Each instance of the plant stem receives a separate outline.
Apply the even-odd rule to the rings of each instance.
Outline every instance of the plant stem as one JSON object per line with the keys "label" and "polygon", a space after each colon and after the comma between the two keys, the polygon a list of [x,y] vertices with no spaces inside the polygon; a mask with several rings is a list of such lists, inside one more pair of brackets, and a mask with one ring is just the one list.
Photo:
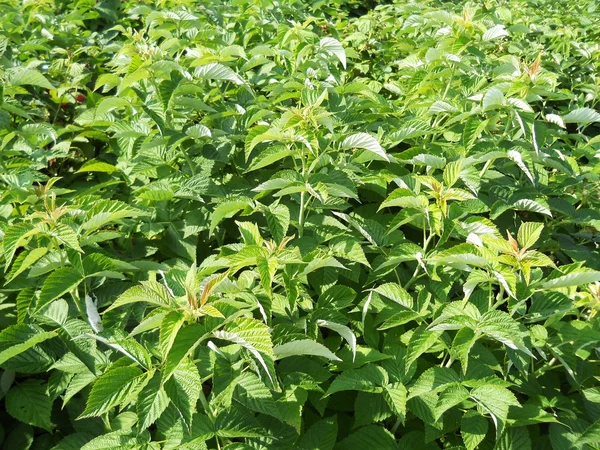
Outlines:
{"label": "plant stem", "polygon": [[303,235],[303,223],[304,217],[305,197],[305,192],[301,192],[300,199],[299,219],[298,220],[298,230],[300,239]]}

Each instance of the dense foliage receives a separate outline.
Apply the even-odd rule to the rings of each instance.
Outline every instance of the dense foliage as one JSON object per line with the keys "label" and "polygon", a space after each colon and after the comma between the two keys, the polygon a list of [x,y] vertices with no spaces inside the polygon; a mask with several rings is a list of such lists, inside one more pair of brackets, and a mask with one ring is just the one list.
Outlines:
{"label": "dense foliage", "polygon": [[470,3],[424,0],[365,5],[358,1],[151,0],[1,0],[0,5],[0,313],[0,440],[5,450],[190,449],[411,449],[600,449],[600,111],[600,27],[597,1],[491,0]]}

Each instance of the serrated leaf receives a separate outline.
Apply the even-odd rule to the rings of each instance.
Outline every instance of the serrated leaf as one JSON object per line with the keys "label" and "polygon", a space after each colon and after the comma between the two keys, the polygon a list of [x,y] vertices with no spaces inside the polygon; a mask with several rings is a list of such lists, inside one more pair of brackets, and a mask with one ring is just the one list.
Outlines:
{"label": "serrated leaf", "polygon": [[87,400],[85,409],[79,418],[101,416],[120,404],[128,397],[138,384],[143,373],[139,368],[130,366],[123,366],[109,370],[99,377],[94,384]]}
{"label": "serrated leaf", "polygon": [[319,319],[316,324],[322,327],[327,328],[336,332],[342,336],[346,340],[350,346],[353,356],[353,362],[356,356],[356,337],[353,331],[349,327],[333,322],[326,320]]}
{"label": "serrated leaf", "polygon": [[486,31],[483,35],[482,38],[483,41],[489,41],[503,37],[509,35],[508,31],[505,29],[504,25],[496,25],[491,28],[487,30]]}
{"label": "serrated leaf", "polygon": [[520,427],[518,428],[508,428],[496,443],[494,450],[532,450],[532,442],[527,427]]}
{"label": "serrated leaf", "polygon": [[325,396],[329,396],[337,392],[353,390],[367,392],[383,392],[383,386],[388,385],[388,376],[386,371],[381,367],[374,364],[368,364],[358,369],[346,370],[335,378],[326,392]]}
{"label": "serrated leaf", "polygon": [[46,77],[36,70],[23,67],[16,67],[7,71],[7,79],[8,83],[14,86],[26,86],[24,85],[36,86],[50,90],[55,88]]}
{"label": "serrated leaf", "polygon": [[195,139],[200,139],[205,137],[209,137],[213,136],[209,128],[201,124],[197,124],[187,128],[185,131],[186,135],[187,135]]}
{"label": "serrated leaf", "polygon": [[435,344],[441,335],[443,331],[429,331],[425,325],[422,325],[415,329],[410,339],[408,346],[408,350],[406,354],[406,358],[405,366],[407,371],[412,363],[420,356],[428,350],[431,346]]}
{"label": "serrated leaf", "polygon": [[341,43],[337,39],[330,37],[325,37],[320,40],[319,47],[322,49],[332,53],[341,63],[345,70],[346,68],[346,54],[344,49]]}
{"label": "serrated leaf", "polygon": [[138,426],[141,431],[149,427],[157,420],[167,407],[169,403],[169,399],[165,391],[161,385],[161,377],[159,372],[155,372],[153,376],[148,383],[142,390],[139,395],[136,405],[136,410],[139,422]]}
{"label": "serrated leaf", "polygon": [[318,342],[306,339],[302,339],[289,342],[273,347],[273,351],[276,360],[278,360],[293,356],[300,356],[304,355],[311,356],[318,356],[327,358],[336,361],[341,361],[341,359],[339,358],[326,347]]}
{"label": "serrated leaf", "polygon": [[503,106],[504,102],[504,95],[497,87],[491,87],[486,93],[483,98],[483,110],[486,111],[496,109]]}
{"label": "serrated leaf", "polygon": [[219,63],[208,63],[210,64],[203,65],[196,68],[193,74],[198,78],[210,80],[223,80],[230,81],[237,85],[241,85],[245,82],[234,72],[230,68]]}
{"label": "serrated leaf", "polygon": [[108,173],[113,173],[119,170],[113,165],[102,161],[94,160],[88,160],[76,173],[85,173],[89,172]]}
{"label": "serrated leaf", "polygon": [[244,172],[246,173],[261,169],[294,154],[294,151],[288,146],[274,145],[269,147],[263,151],[256,157],[252,161],[249,168]]}
{"label": "serrated leaf", "polygon": [[361,428],[340,442],[335,446],[335,450],[363,450],[367,448],[371,448],[379,450],[396,450],[396,441],[392,434],[385,428],[375,425],[369,425]]}
{"label": "serrated leaf", "polygon": [[[12,358],[24,352],[40,343],[57,336],[56,332],[52,331],[42,332],[34,334],[24,341],[13,345],[6,349],[0,352],[0,365]],[[18,325],[14,325],[4,330],[0,334],[0,342],[4,341],[8,336],[13,334],[13,331],[22,331],[24,327]]]}
{"label": "serrated leaf", "polygon": [[341,145],[341,149],[351,149],[353,148],[364,149],[377,155],[389,162],[389,157],[376,139],[370,135],[366,133],[357,133],[348,137],[343,141]]}
{"label": "serrated leaf", "polygon": [[252,200],[248,198],[238,198],[236,199],[228,199],[218,204],[211,216],[210,232],[212,233],[217,226],[223,219],[232,217],[239,212],[253,206]]}
{"label": "serrated leaf", "polygon": [[600,113],[596,110],[589,108],[585,107],[583,108],[579,108],[572,111],[562,117],[564,123],[591,124],[589,123],[600,122]]}
{"label": "serrated leaf", "polygon": [[520,405],[513,393],[506,388],[494,385],[485,385],[474,388],[469,395],[482,406],[484,410],[491,414],[497,430],[497,436],[500,436],[504,427],[504,423],[507,419],[510,406],[520,406]]}
{"label": "serrated leaf", "polygon": [[449,409],[460,404],[469,398],[469,391],[461,385],[453,384],[443,391],[439,396],[438,401],[435,407],[434,417],[437,422]]}
{"label": "serrated leaf", "polygon": [[31,250],[22,252],[17,258],[6,280],[7,285],[15,278],[29,268],[34,264],[48,252],[48,247],[40,247]]}
{"label": "serrated leaf", "polygon": [[461,434],[464,443],[467,450],[474,450],[484,439],[489,427],[488,420],[475,411],[470,410],[463,415],[461,422]]}
{"label": "serrated leaf", "polygon": [[546,215],[552,217],[552,214],[549,208],[543,205],[536,201],[529,199],[521,199],[514,203],[513,207],[518,210],[529,211],[538,213]]}
{"label": "serrated leaf", "polygon": [[128,449],[134,449],[143,448],[141,446],[149,441],[149,435],[147,432],[139,434],[129,429],[124,429],[103,434],[92,439],[83,446],[80,450],[105,450]]}
{"label": "serrated leaf", "polygon": [[431,367],[422,373],[414,384],[410,388],[408,399],[415,397],[437,393],[453,385],[457,385],[460,381],[458,374],[451,368],[439,367]]}
{"label": "serrated leaf", "polygon": [[545,117],[547,121],[556,125],[564,129],[566,128],[565,122],[564,122],[563,118],[558,115],[554,114],[547,114]]}
{"label": "serrated leaf", "polygon": [[172,375],[164,385],[165,392],[172,403],[177,409],[187,427],[190,428],[192,424],[192,417],[196,410],[196,404],[200,396],[200,392],[202,388],[202,382],[198,370],[193,362],[188,359],[182,362],[174,371]]}
{"label": "serrated leaf", "polygon": [[234,407],[223,412],[216,418],[215,425],[216,434],[221,437],[227,438],[262,437],[266,435],[265,430],[261,427],[259,423],[249,411]]}
{"label": "serrated leaf", "polygon": [[2,241],[5,260],[5,271],[7,271],[14,256],[17,249],[25,245],[32,237],[40,232],[40,230],[27,223],[17,223],[5,229]]}
{"label": "serrated leaf", "polygon": [[336,416],[332,416],[315,423],[303,434],[298,444],[299,450],[312,450],[316,449],[323,450],[332,450],[337,440],[338,425]]}
{"label": "serrated leaf", "polygon": [[250,372],[245,372],[233,381],[234,389],[234,398],[249,409],[275,417],[279,416],[278,410],[272,394],[264,382],[260,380],[258,376]]}
{"label": "serrated leaf", "polygon": [[555,278],[542,283],[541,287],[544,289],[553,289],[584,285],[600,281],[600,271],[586,270],[588,271],[583,271],[572,273]]}
{"label": "serrated leaf", "polygon": [[70,291],[76,288],[84,279],[83,275],[73,268],[69,267],[64,267],[56,270],[49,275],[44,282],[38,299],[36,303],[36,310],[39,310],[46,305]]}
{"label": "serrated leaf", "polygon": [[208,338],[209,334],[204,326],[198,323],[194,323],[181,329],[178,333],[166,358],[165,364],[162,375],[163,376],[162,380],[164,384],[172,375],[177,368],[186,357],[195,350],[196,347],[206,338]]}
{"label": "serrated leaf", "polygon": [[384,297],[389,299],[402,306],[408,309],[412,309],[414,301],[411,295],[403,288],[399,284],[395,283],[386,283],[373,289],[373,290]]}
{"label": "serrated leaf", "polygon": [[406,416],[407,406],[406,407],[407,399],[407,390],[405,386],[400,382],[396,382],[388,385],[384,387],[383,395],[390,408],[397,417],[401,419],[402,422],[404,422]]}
{"label": "serrated leaf", "polygon": [[105,311],[109,311],[122,306],[134,303],[142,302],[151,304],[157,306],[170,306],[173,297],[167,288],[161,284],[155,281],[144,281],[140,284],[129,289],[119,296],[117,300]]}
{"label": "serrated leaf", "polygon": [[257,320],[245,318],[243,319],[238,319],[228,324],[224,329],[216,331],[213,335],[217,338],[227,340],[243,347],[250,351],[261,365],[269,377],[272,383],[274,379],[271,373],[269,366],[265,360],[265,357],[270,358],[274,356],[270,333],[268,327],[263,323]]}
{"label": "serrated leaf", "polygon": [[526,222],[521,225],[518,231],[517,239],[521,247],[526,249],[532,246],[536,243],[539,238],[544,227],[543,223]]}
{"label": "serrated leaf", "polygon": [[27,379],[17,384],[10,389],[6,395],[5,404],[6,412],[16,419],[24,423],[34,426],[39,427],[51,432],[54,426],[51,421],[52,399],[46,394],[46,389],[41,380],[31,379]]}
{"label": "serrated leaf", "polygon": [[444,184],[448,187],[452,187],[457,181],[460,175],[461,170],[463,165],[463,160],[462,159],[448,163],[444,169],[443,174]]}
{"label": "serrated leaf", "polygon": [[264,212],[270,232],[277,243],[281,243],[283,239],[287,234],[290,222],[290,212],[287,206],[281,204],[268,207]]}
{"label": "serrated leaf", "polygon": [[523,341],[523,336],[527,334],[520,328],[519,323],[503,311],[492,310],[483,315],[480,322],[477,327],[477,331],[502,343],[515,350],[519,350],[530,356],[533,356],[530,350]]}

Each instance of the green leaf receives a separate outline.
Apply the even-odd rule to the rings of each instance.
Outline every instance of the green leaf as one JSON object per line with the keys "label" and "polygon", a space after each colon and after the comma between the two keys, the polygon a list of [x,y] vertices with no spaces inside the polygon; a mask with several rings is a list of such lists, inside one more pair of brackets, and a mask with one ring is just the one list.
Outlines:
{"label": "green leaf", "polygon": [[270,232],[277,243],[281,243],[283,239],[287,234],[290,222],[290,212],[287,206],[281,204],[269,206],[264,212]]}
{"label": "green leaf", "polygon": [[462,367],[463,374],[467,372],[470,352],[478,337],[474,330],[470,328],[464,327],[459,330],[456,334],[452,344],[452,351],[460,362]]}
{"label": "green leaf", "polygon": [[497,429],[497,436],[500,436],[504,427],[504,423],[507,419],[510,406],[520,406],[514,394],[504,387],[493,385],[484,385],[473,389],[470,394],[471,398],[481,405],[486,412],[490,413]]}
{"label": "green leaf", "polygon": [[513,207],[517,210],[520,210],[534,212],[552,217],[552,214],[549,208],[536,201],[529,199],[521,199],[514,203]]}
{"label": "green leaf", "polygon": [[382,394],[378,394],[362,392],[358,392],[354,404],[354,429],[366,425],[381,422],[392,416],[392,412]]}
{"label": "green leaf", "polygon": [[167,407],[169,403],[169,398],[161,385],[161,377],[159,372],[155,372],[153,376],[148,383],[142,390],[139,395],[136,405],[136,410],[139,422],[138,426],[141,431],[151,426],[161,415]]}
{"label": "green leaf", "polygon": [[211,216],[210,232],[212,233],[217,226],[223,219],[232,217],[239,212],[249,208],[253,207],[253,203],[251,199],[243,197],[242,198],[228,199],[218,204]]}
{"label": "green leaf", "polygon": [[69,267],[64,267],[56,270],[49,275],[44,282],[38,299],[36,305],[36,311],[39,311],[43,307],[68,292],[76,288],[84,279],[83,275],[73,268]]}
{"label": "green leaf", "polygon": [[8,83],[14,86],[27,86],[25,85],[35,86],[50,90],[55,88],[50,81],[42,75],[39,71],[22,67],[16,67],[7,71],[7,79]]}
{"label": "green leaf", "polygon": [[274,145],[269,147],[260,153],[257,157],[253,159],[249,168],[244,172],[246,173],[261,169],[294,154],[294,151],[288,146],[278,145]]}
{"label": "green leaf", "polygon": [[174,341],[170,351],[167,355],[163,372],[163,383],[167,381],[181,363],[203,340],[209,336],[204,326],[198,323],[197,323],[181,328]]}
{"label": "green leaf", "polygon": [[141,446],[149,441],[149,434],[146,432],[138,434],[129,429],[125,429],[102,434],[88,442],[79,450],[105,450],[128,449],[137,449],[144,448]]}
{"label": "green leaf", "polygon": [[399,418],[404,422],[406,415],[407,410],[406,406],[407,400],[407,390],[405,386],[400,382],[396,382],[388,385],[384,387],[383,395],[388,405],[395,415]]}
{"label": "green leaf", "polygon": [[27,424],[45,429],[50,432],[54,427],[51,420],[52,399],[46,394],[46,389],[41,380],[27,379],[17,384],[10,389],[6,395],[5,404],[6,410],[11,416],[20,421]]}
{"label": "green leaf", "polygon": [[411,387],[408,399],[415,397],[439,392],[453,385],[457,385],[460,381],[458,374],[452,368],[438,367],[431,367],[422,373],[416,382]]}
{"label": "green leaf", "polygon": [[186,359],[177,367],[170,378],[164,385],[165,391],[173,405],[175,406],[187,427],[190,428],[192,423],[192,417],[196,410],[196,404],[200,396],[200,392],[202,388],[202,381],[196,367],[192,361]]}
{"label": "green leaf", "polygon": [[540,236],[544,226],[542,223],[527,222],[522,224],[521,225],[518,231],[517,239],[521,247],[526,249],[532,246],[536,243]]}
{"label": "green leaf", "polygon": [[501,90],[495,87],[491,87],[486,93],[483,98],[483,110],[486,111],[496,109],[502,106],[504,102],[504,96]]}
{"label": "green leaf", "polygon": [[42,227],[42,232],[59,240],[62,244],[75,250],[83,254],[83,252],[79,244],[78,237],[77,233],[70,227],[64,224],[58,224],[50,229]]}
{"label": "green leaf", "polygon": [[485,32],[482,37],[483,42],[484,41],[489,41],[497,39],[509,35],[508,31],[505,29],[504,25],[496,25],[491,28],[485,31]]}
{"label": "green leaf", "polygon": [[97,379],[92,388],[86,403],[86,408],[78,418],[82,418],[100,416],[108,412],[113,408],[121,404],[131,393],[138,385],[143,374],[139,368],[130,366],[112,368]]}
{"label": "green leaf", "polygon": [[452,187],[457,181],[460,175],[463,163],[462,159],[448,163],[444,169],[443,174],[444,184],[448,187]]}
{"label": "green leaf", "polygon": [[353,238],[345,237],[338,237],[331,240],[330,245],[332,252],[335,256],[349,260],[353,262],[357,262],[370,268],[370,264],[367,259],[362,247],[359,242]]}
{"label": "green leaf", "polygon": [[373,290],[379,294],[387,298],[408,309],[412,309],[414,301],[411,295],[404,289],[398,284],[394,283],[386,283],[379,286]]}
{"label": "green leaf", "polygon": [[348,327],[343,325],[326,320],[320,319],[316,321],[318,326],[330,329],[336,332],[342,336],[348,343],[352,351],[354,362],[356,355],[356,337],[352,330]]}
{"label": "green leaf", "polygon": [[[0,365],[1,365],[8,360],[22,353],[40,343],[57,336],[56,332],[53,331],[49,332],[40,332],[35,334],[24,341],[13,345],[10,347],[0,352]],[[4,330],[0,334],[0,342],[4,341],[8,335],[14,334],[13,331],[21,330],[23,327],[19,325],[15,325]]]}
{"label": "green leaf", "polygon": [[451,408],[460,404],[469,398],[469,391],[461,385],[453,384],[442,392],[439,397],[435,409],[434,417],[437,422],[444,414]]}
{"label": "green leaf", "polygon": [[2,241],[5,260],[5,271],[8,269],[17,249],[27,244],[32,237],[40,232],[40,230],[27,223],[17,223],[5,229]]}
{"label": "green leaf", "polygon": [[351,149],[353,148],[364,149],[377,155],[386,161],[390,161],[389,157],[376,139],[370,135],[366,133],[357,133],[348,137],[343,141],[341,145],[341,149]]}
{"label": "green leaf", "polygon": [[164,359],[168,354],[177,336],[178,332],[185,322],[185,315],[180,311],[172,311],[163,318],[160,324],[159,347]]}
{"label": "green leaf", "polygon": [[600,281],[600,271],[587,270],[583,271],[583,270],[555,278],[542,283],[541,287],[544,289],[554,289],[575,286],[580,286]]}
{"label": "green leaf", "polygon": [[422,325],[417,328],[414,331],[407,346],[408,350],[406,354],[405,365],[407,372],[411,364],[420,356],[424,353],[433,345],[437,342],[443,331],[428,331],[426,325]]}
{"label": "green leaf", "polygon": [[487,419],[475,411],[471,410],[464,414],[461,420],[461,434],[464,443],[467,450],[474,450],[483,441],[488,430],[489,425]]}
{"label": "green leaf", "polygon": [[334,354],[328,348],[321,344],[311,340],[305,339],[303,340],[297,340],[285,343],[274,347],[273,351],[276,360],[278,360],[293,356],[299,356],[304,355],[324,357],[334,361],[342,361]]}
{"label": "green leaf", "polygon": [[96,172],[103,173],[113,173],[119,170],[111,164],[102,161],[94,160],[88,160],[76,173]]}
{"label": "green leaf", "polygon": [[219,63],[208,63],[210,64],[203,65],[196,68],[194,72],[195,77],[203,79],[212,80],[223,80],[230,81],[237,85],[241,85],[245,83],[238,75],[229,68]]}
{"label": "green leaf", "polygon": [[119,296],[117,299],[106,311],[110,311],[116,308],[133,303],[143,302],[160,307],[170,306],[173,298],[171,294],[167,288],[161,284],[155,281],[144,281],[140,284],[129,289]]}
{"label": "green leaf", "polygon": [[125,218],[143,216],[144,212],[125,203],[115,200],[102,200],[93,204],[87,211],[84,222],[79,229],[84,232],[85,235],[89,235],[93,231],[97,230],[106,225],[117,222]]}
{"label": "green leaf", "polygon": [[254,319],[242,318],[229,323],[223,330],[218,330],[213,335],[217,338],[227,340],[243,347],[250,351],[261,365],[273,383],[274,378],[271,373],[269,366],[265,360],[264,355],[271,359],[274,356],[270,333],[268,327],[263,323]]}
{"label": "green leaf", "polygon": [[23,251],[17,258],[6,280],[7,285],[15,278],[29,268],[45,255],[47,254],[48,248],[44,247],[40,247],[30,250],[32,251]]}
{"label": "green leaf", "polygon": [[265,431],[251,413],[240,408],[235,407],[221,413],[216,419],[215,426],[216,434],[221,437],[227,438],[262,437],[266,435]]}
{"label": "green leaf", "polygon": [[302,435],[297,447],[301,450],[312,450],[316,449],[323,450],[332,450],[337,440],[338,425],[336,416],[332,416],[315,423]]}
{"label": "green leaf", "polygon": [[[127,99],[119,97],[104,97],[98,104],[95,111],[96,117],[101,117],[114,110],[130,107],[131,105]],[[114,166],[107,164],[113,168],[106,167],[104,168],[109,170],[103,170],[102,166],[97,167],[101,170],[90,170],[94,171],[110,173],[117,170]],[[85,166],[89,163],[94,164],[98,162],[93,160],[83,165]],[[119,84],[120,80],[115,83],[115,86]],[[98,82],[96,83],[96,89],[99,87]],[[105,164],[107,163],[99,163],[101,164]]]}
{"label": "green leaf", "polygon": [[496,443],[494,450],[532,450],[532,442],[527,427],[520,427],[518,428],[508,428]]}
{"label": "green leaf", "polygon": [[278,410],[272,394],[263,381],[260,380],[258,376],[250,372],[244,372],[232,382],[234,389],[234,398],[243,405],[254,411],[275,417],[279,417]]}
{"label": "green leaf", "polygon": [[382,427],[375,425],[368,425],[370,426],[363,427],[338,443],[335,447],[336,450],[363,450],[369,448],[380,450],[396,450],[396,442],[393,435],[389,431]]}
{"label": "green leaf", "polygon": [[212,134],[209,128],[201,124],[196,124],[186,129],[185,134],[195,139],[200,139],[206,137],[212,137]]}
{"label": "green leaf", "polygon": [[518,322],[512,318],[505,312],[493,310],[488,312],[482,316],[481,321],[477,328],[479,332],[500,342],[512,349],[521,351],[530,356],[534,356],[524,342],[524,337],[528,333],[521,329]]}
{"label": "green leaf", "polygon": [[599,419],[589,426],[580,437],[576,440],[575,445],[579,446],[588,445],[594,445],[600,442],[600,419]]}
{"label": "green leaf", "polygon": [[562,117],[564,123],[571,123],[584,124],[584,125],[596,122],[600,122],[600,113],[593,109],[586,107],[582,108],[579,108],[572,111]]}
{"label": "green leaf", "polygon": [[56,446],[52,447],[52,450],[81,450],[89,441],[93,439],[94,435],[90,433],[81,432],[78,432],[68,435],[61,440]]}
{"label": "green leaf", "polygon": [[346,70],[346,54],[344,49],[341,43],[337,39],[330,37],[325,37],[320,40],[319,47],[324,50],[332,53],[340,62]]}
{"label": "green leaf", "polygon": [[358,369],[346,370],[335,378],[326,392],[325,396],[329,396],[337,392],[352,390],[377,393],[383,391],[383,386],[388,385],[388,377],[387,373],[382,367],[372,364],[368,364]]}

